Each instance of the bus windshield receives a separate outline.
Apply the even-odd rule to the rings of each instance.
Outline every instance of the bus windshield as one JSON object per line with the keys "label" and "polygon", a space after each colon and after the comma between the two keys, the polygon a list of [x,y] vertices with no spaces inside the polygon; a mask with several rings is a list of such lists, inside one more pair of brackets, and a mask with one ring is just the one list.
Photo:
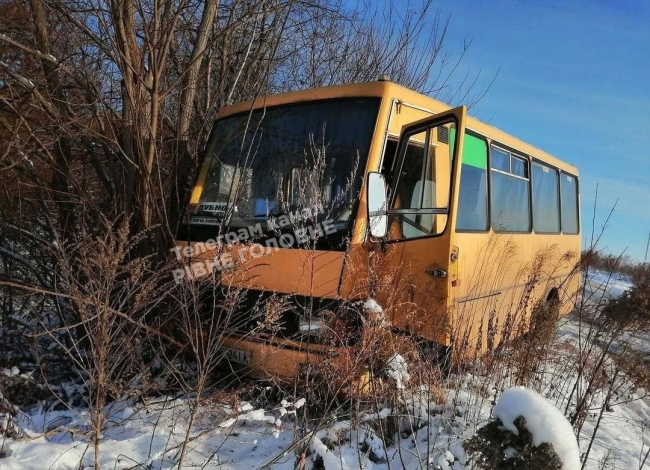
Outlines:
{"label": "bus windshield", "polygon": [[377,117],[379,98],[350,98],[285,105],[227,117],[216,122],[208,142],[206,155],[208,170],[198,204],[192,206],[191,225],[227,225],[231,227],[244,227],[274,217],[317,207],[318,218],[329,219],[338,230],[346,230],[352,216],[353,204],[357,201],[368,152]]}

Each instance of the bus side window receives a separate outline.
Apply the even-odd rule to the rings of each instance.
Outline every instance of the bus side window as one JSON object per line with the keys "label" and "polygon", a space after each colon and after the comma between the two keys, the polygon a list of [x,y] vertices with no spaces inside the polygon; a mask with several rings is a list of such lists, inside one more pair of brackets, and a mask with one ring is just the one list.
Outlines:
{"label": "bus side window", "polygon": [[490,177],[490,193],[492,225],[497,232],[512,232],[527,233],[531,229],[529,197],[530,191],[530,184],[528,166],[528,160],[511,152],[492,145],[490,149],[491,166]]}
{"label": "bus side window", "polygon": [[388,182],[393,166],[397,149],[397,141],[390,139],[386,141],[383,158],[381,164],[380,171],[385,177]]}
{"label": "bus side window", "polygon": [[562,233],[567,234],[578,234],[580,231],[578,207],[578,186],[577,179],[573,176],[563,173],[561,175],[561,217]]}
{"label": "bus side window", "polygon": [[455,229],[463,231],[486,231],[488,227],[487,166],[488,147],[486,141],[467,133],[464,138],[460,186],[458,198],[458,214]]}
{"label": "bus side window", "polygon": [[558,172],[557,170],[540,162],[533,161],[532,166],[532,182],[533,222],[533,228],[536,233],[560,233],[559,183]]}

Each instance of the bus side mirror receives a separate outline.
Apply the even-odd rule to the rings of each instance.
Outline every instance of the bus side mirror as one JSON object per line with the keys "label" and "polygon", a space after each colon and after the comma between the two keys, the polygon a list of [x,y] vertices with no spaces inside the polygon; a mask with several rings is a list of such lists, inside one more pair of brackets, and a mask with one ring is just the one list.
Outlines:
{"label": "bus side mirror", "polygon": [[368,172],[367,189],[367,198],[368,220],[370,235],[375,238],[382,238],[386,237],[388,224],[387,217],[387,208],[386,185],[385,179],[383,174],[376,172]]}

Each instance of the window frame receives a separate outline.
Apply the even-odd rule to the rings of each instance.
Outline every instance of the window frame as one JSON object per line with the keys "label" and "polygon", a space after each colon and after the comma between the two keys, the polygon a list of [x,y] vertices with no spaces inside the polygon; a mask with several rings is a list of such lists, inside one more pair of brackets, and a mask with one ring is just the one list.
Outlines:
{"label": "window frame", "polygon": [[[460,142],[460,118],[453,113],[445,112],[442,116],[436,115],[423,119],[424,122],[416,122],[404,129],[399,138],[397,152],[389,185],[389,195],[387,216],[405,214],[424,214],[447,215],[447,219],[443,230],[439,233],[409,238],[389,239],[384,243],[401,243],[444,236],[450,229],[450,221],[452,213],[453,194],[456,190],[454,184],[458,162],[456,157],[458,146]],[[428,147],[430,130],[436,127],[453,123],[456,129],[453,146],[449,144],[454,150],[451,164],[449,192],[446,209],[440,208],[425,209],[421,208],[417,209],[410,208],[404,209],[389,209],[394,205],[397,194],[396,188],[399,181],[409,140],[413,136],[426,131],[425,143],[426,155],[422,170],[423,176],[429,161],[429,152]],[[432,126],[432,121],[436,121],[439,117],[441,121]],[[422,204],[423,191],[420,196],[420,207]]]}
{"label": "window frame", "polygon": [[532,229],[535,234],[544,235],[555,235],[562,234],[562,225],[561,192],[561,178],[562,170],[558,167],[552,165],[545,161],[538,158],[532,157],[531,162],[531,169],[530,173],[531,179],[531,203],[532,205],[533,193],[532,188],[534,177],[533,178],[532,165],[535,163],[545,166],[556,171],[557,180],[558,222],[559,230],[555,232],[547,232],[535,230],[534,221],[534,205],[531,206],[532,225]]}
{"label": "window frame", "polygon": [[[488,178],[489,180],[489,188],[490,226],[494,233],[509,234],[533,234],[532,197],[531,172],[531,156],[504,144],[492,139],[488,151],[488,164],[490,173]],[[528,182],[528,217],[529,227],[527,231],[521,231],[499,230],[492,224],[492,171],[514,178]],[[514,156],[527,162],[528,168],[528,178],[524,178],[517,175],[492,168],[491,164],[492,153],[490,148],[494,147],[502,152],[506,152],[510,155],[510,159]],[[510,170],[512,168],[511,160],[509,161]]]}
{"label": "window frame", "polygon": [[[559,169],[560,179],[560,183],[558,189],[560,193],[560,224],[561,234],[566,235],[573,235],[573,236],[581,234],[581,223],[580,200],[580,180],[578,176],[561,169]],[[566,175],[574,178],[576,185],[576,197],[574,202],[576,211],[577,223],[577,232],[571,233],[573,232],[565,233],[562,224],[562,205],[561,184],[561,179],[562,175]]]}

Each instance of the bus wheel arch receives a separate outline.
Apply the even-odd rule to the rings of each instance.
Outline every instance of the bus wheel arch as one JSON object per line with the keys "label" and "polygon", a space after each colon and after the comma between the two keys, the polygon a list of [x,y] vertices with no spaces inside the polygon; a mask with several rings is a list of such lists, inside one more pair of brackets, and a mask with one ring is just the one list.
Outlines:
{"label": "bus wheel arch", "polygon": [[559,289],[556,287],[554,287],[549,290],[547,295],[546,298],[546,302],[549,303],[555,302],[559,302]]}

